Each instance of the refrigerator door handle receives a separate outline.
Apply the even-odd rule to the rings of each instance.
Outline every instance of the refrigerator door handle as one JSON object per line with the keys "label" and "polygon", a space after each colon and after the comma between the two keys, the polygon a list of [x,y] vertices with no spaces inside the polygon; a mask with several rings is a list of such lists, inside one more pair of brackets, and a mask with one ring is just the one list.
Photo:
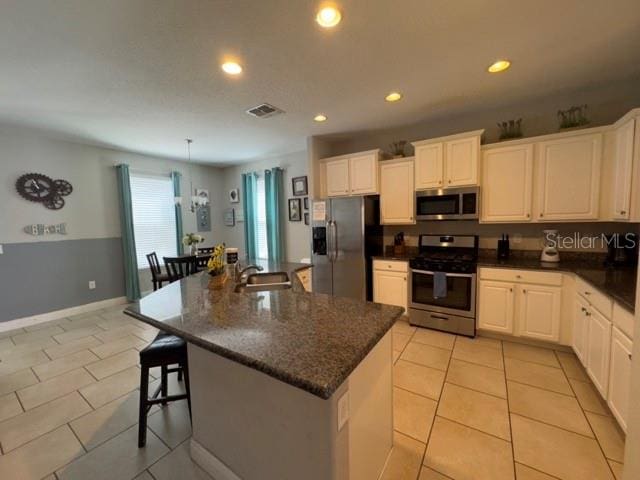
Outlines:
{"label": "refrigerator door handle", "polygon": [[329,262],[333,262],[333,249],[332,226],[332,221],[328,220],[326,225],[327,235],[326,233],[327,253],[327,257]]}
{"label": "refrigerator door handle", "polygon": [[338,255],[338,240],[337,225],[336,221],[332,221],[332,239],[333,261],[337,261]]}

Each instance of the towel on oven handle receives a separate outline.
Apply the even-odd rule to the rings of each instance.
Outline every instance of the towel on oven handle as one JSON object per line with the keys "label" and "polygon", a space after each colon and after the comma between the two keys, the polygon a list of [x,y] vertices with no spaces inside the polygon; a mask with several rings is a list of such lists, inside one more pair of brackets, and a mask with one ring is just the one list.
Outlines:
{"label": "towel on oven handle", "polygon": [[446,298],[447,296],[447,276],[445,272],[433,272],[433,299]]}

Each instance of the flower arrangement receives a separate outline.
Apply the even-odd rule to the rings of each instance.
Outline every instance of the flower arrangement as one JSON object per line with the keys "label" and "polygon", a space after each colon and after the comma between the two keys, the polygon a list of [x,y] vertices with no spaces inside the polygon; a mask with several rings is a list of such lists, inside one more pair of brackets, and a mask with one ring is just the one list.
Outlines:
{"label": "flower arrangement", "polygon": [[225,248],[225,244],[223,243],[215,246],[207,264],[207,268],[209,275],[214,276],[219,275],[225,272],[224,256]]}
{"label": "flower arrangement", "polygon": [[188,246],[190,246],[195,245],[204,241],[204,238],[200,235],[192,233],[188,233],[183,237],[182,241],[183,245]]}

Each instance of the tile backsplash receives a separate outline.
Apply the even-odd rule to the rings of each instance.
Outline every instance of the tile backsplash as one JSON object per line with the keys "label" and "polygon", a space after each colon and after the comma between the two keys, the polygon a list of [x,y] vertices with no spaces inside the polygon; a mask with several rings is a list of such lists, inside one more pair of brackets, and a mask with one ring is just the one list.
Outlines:
{"label": "tile backsplash", "polygon": [[632,223],[599,222],[583,223],[509,224],[482,224],[476,221],[424,221],[413,225],[384,227],[384,241],[385,245],[393,244],[393,237],[400,232],[405,232],[405,244],[409,246],[417,246],[419,234],[440,234],[479,235],[479,248],[490,249],[496,249],[497,241],[503,233],[510,235],[510,248],[514,250],[541,250],[543,242],[543,230],[550,229],[555,229],[559,231],[559,235],[566,237],[578,237],[584,240],[580,247],[570,248],[560,248],[566,251],[606,251],[606,246],[599,242],[589,242],[590,237],[597,237],[603,234],[621,234],[630,232],[640,234],[640,224]]}

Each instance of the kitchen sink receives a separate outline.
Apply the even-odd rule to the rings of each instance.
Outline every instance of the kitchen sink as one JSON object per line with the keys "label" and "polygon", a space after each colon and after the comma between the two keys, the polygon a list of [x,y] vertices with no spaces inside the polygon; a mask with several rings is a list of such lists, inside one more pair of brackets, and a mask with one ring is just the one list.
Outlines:
{"label": "kitchen sink", "polygon": [[282,283],[254,284],[242,283],[236,285],[234,289],[234,293],[247,293],[265,291],[285,290],[291,288],[291,282],[284,282]]}
{"label": "kitchen sink", "polygon": [[260,273],[252,274],[247,277],[246,284],[249,285],[260,285],[279,284],[286,283],[290,282],[289,275],[285,272],[270,272],[266,273]]}

